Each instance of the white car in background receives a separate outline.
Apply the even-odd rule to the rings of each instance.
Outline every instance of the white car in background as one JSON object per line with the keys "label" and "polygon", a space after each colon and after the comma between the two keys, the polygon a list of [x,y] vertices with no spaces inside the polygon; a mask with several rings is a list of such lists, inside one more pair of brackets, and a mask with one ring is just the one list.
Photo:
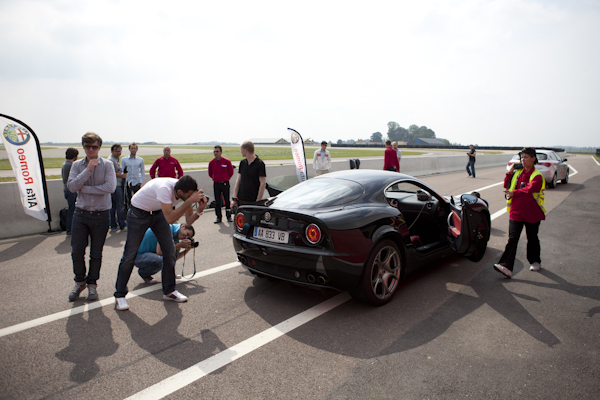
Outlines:
{"label": "white car in background", "polygon": [[[567,163],[567,158],[562,159],[558,154],[550,150],[536,150],[536,154],[538,162],[534,167],[543,175],[548,188],[555,188],[558,181],[564,184],[568,184],[569,174],[569,166]],[[521,161],[518,153],[507,163],[507,172],[513,164],[520,164]]]}

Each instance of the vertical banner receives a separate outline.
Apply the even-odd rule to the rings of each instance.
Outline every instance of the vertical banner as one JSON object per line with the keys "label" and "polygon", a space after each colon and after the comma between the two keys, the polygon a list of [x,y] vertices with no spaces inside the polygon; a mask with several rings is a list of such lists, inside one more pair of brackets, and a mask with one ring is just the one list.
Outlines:
{"label": "vertical banner", "polygon": [[306,163],[303,140],[300,134],[295,130],[291,128],[286,128],[291,131],[291,147],[294,163],[296,166],[296,172],[298,180],[300,183],[308,179],[307,172]]}
{"label": "vertical banner", "polygon": [[37,138],[32,130],[21,122],[5,115],[0,114],[0,127],[2,130],[4,147],[5,148],[18,184],[21,200],[25,213],[37,219],[44,221],[50,221],[49,212],[47,212],[47,196],[45,190],[45,177],[42,171],[41,154]]}

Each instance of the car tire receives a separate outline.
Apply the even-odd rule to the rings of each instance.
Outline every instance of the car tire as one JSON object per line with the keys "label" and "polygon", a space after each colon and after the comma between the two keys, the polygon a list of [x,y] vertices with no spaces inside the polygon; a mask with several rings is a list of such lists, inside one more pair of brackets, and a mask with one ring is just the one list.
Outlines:
{"label": "car tire", "polygon": [[557,176],[556,172],[553,176],[552,180],[549,182],[548,183],[548,187],[551,188],[555,188],[557,184]]}
{"label": "car tire", "polygon": [[566,173],[565,178],[561,180],[561,184],[567,184],[569,179],[569,169],[567,169]]}
{"label": "car tire", "polygon": [[378,306],[384,305],[390,301],[398,288],[399,282],[403,272],[402,263],[402,255],[397,244],[390,240],[381,240],[372,250],[365,263],[361,280],[356,288],[350,291],[351,296],[359,301]]}

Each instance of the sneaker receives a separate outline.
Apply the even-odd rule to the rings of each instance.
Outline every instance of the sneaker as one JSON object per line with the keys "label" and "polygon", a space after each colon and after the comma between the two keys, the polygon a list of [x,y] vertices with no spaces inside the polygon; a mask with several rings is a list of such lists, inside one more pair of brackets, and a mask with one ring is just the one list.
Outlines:
{"label": "sneaker", "polygon": [[510,279],[512,276],[512,271],[511,271],[507,268],[504,266],[500,264],[494,264],[494,269],[504,275],[508,278]]}
{"label": "sneaker", "polygon": [[118,297],[120,298],[115,298],[116,300],[116,309],[120,311],[128,310],[129,308],[128,304],[125,298],[123,297]]}
{"label": "sneaker", "polygon": [[98,299],[97,286],[96,284],[88,284],[88,295],[87,300],[92,301],[96,300]]}
{"label": "sneaker", "polygon": [[542,268],[541,267],[540,263],[536,262],[534,262],[534,263],[530,265],[530,271],[538,271]]}
{"label": "sneaker", "polygon": [[163,295],[163,299],[167,300],[171,300],[177,302],[185,302],[189,299],[188,298],[180,293],[176,290],[167,295]]}
{"label": "sneaker", "polygon": [[70,292],[68,297],[70,302],[72,302],[79,298],[79,297],[81,293],[86,287],[86,282],[76,282],[74,287],[72,291]]}
{"label": "sneaker", "polygon": [[112,232],[116,232],[117,230],[117,228],[115,227],[111,227],[110,231]]}
{"label": "sneaker", "polygon": [[149,284],[156,284],[157,282],[157,280],[152,277],[147,277],[149,278],[143,278],[144,282],[144,283]]}
{"label": "sneaker", "polygon": [[176,279],[182,279],[182,275],[181,274],[177,274],[175,275]]}
{"label": "sneaker", "polygon": [[217,218],[214,222],[214,224],[218,224],[222,222],[222,219],[221,218]]}
{"label": "sneaker", "polygon": [[127,226],[126,226],[122,228],[121,229],[122,232],[127,232]]}
{"label": "sneaker", "polygon": [[228,222],[233,222],[232,219],[231,215],[229,212],[226,214],[226,218]]}

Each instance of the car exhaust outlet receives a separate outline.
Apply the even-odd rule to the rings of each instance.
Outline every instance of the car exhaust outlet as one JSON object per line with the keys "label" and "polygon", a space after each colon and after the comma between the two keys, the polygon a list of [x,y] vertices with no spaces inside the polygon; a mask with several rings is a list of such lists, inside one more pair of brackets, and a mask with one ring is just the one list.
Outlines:
{"label": "car exhaust outlet", "polygon": [[312,283],[316,282],[314,281],[316,280],[314,275],[310,274],[306,276],[308,277],[307,278],[308,282]]}
{"label": "car exhaust outlet", "polygon": [[324,277],[325,276],[319,276],[317,280],[319,284],[325,284],[329,282],[329,279]]}
{"label": "car exhaust outlet", "polygon": [[241,255],[238,255],[238,259],[242,264],[246,265],[247,263],[247,261],[245,257]]}

